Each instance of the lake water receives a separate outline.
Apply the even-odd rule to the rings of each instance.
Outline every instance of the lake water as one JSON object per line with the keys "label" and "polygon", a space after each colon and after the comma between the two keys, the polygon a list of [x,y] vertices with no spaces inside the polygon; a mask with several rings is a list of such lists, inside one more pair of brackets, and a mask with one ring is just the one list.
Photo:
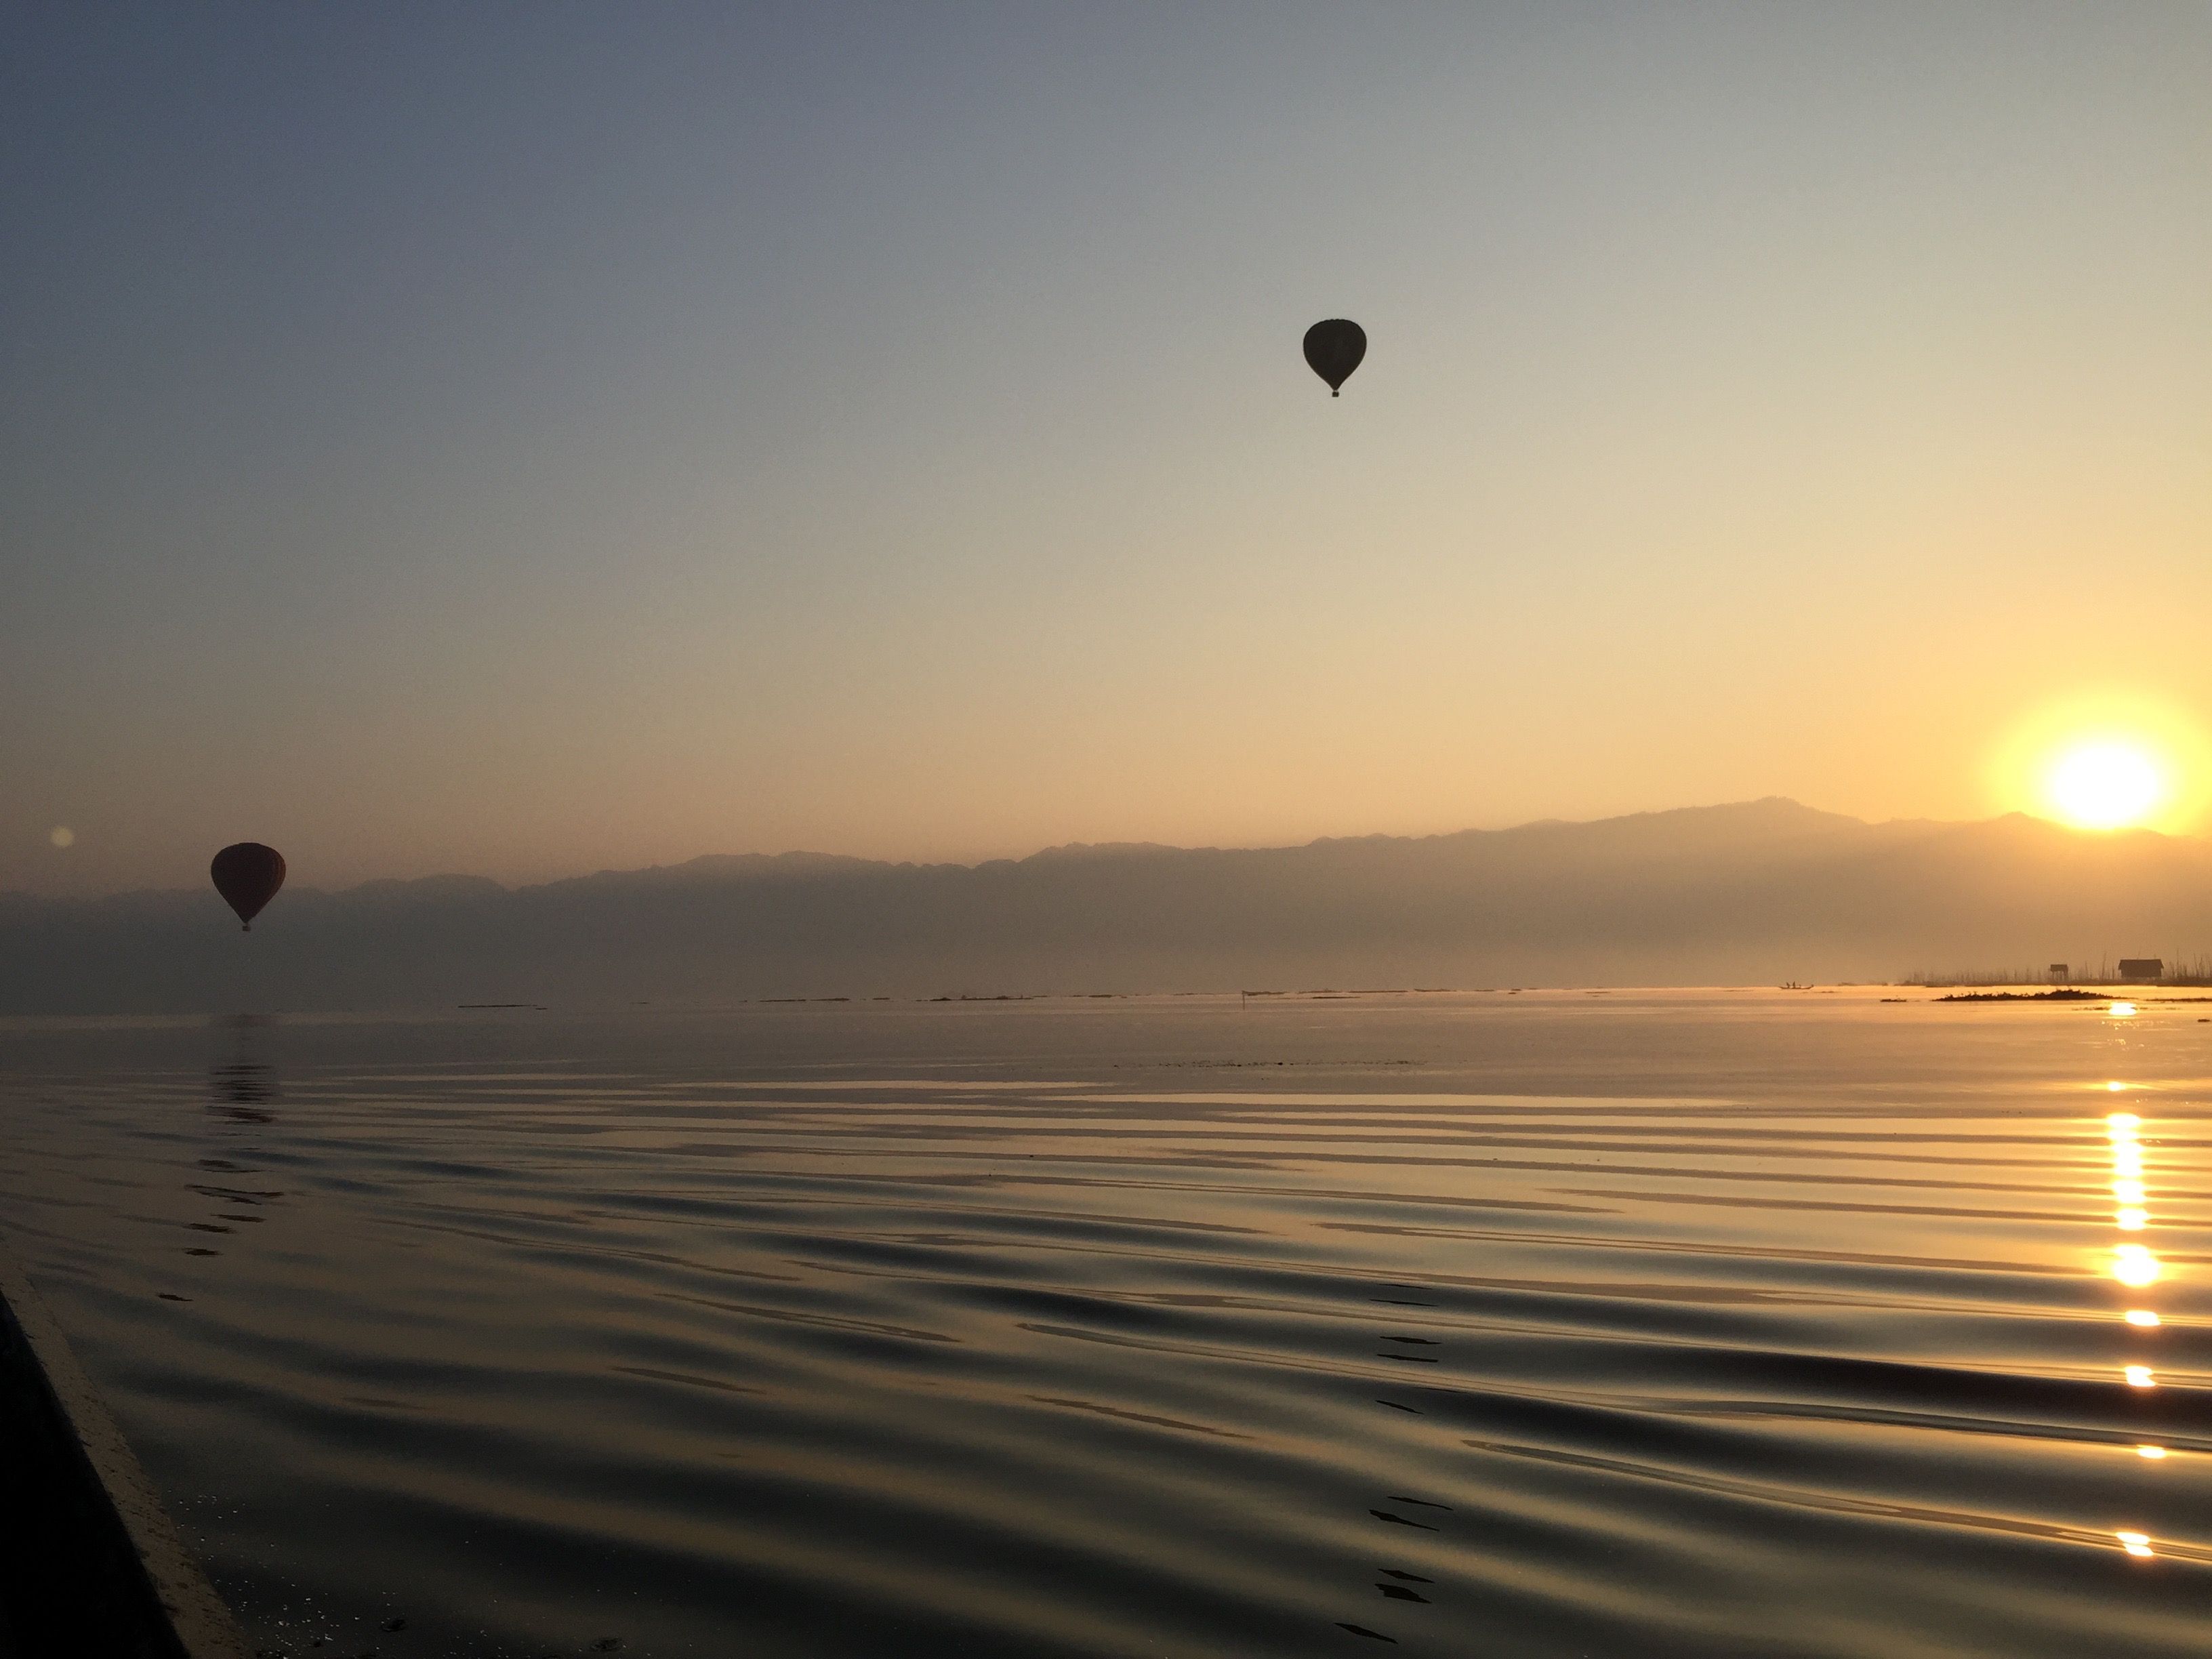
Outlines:
{"label": "lake water", "polygon": [[426,1019],[0,1022],[0,1231],[43,1290],[256,1644],[285,1655],[1358,1656],[2200,1656],[2212,1646],[2212,1186],[2206,1175],[2212,1004],[1960,1006],[1844,993],[1573,993],[791,1006],[586,1017],[523,1010]]}

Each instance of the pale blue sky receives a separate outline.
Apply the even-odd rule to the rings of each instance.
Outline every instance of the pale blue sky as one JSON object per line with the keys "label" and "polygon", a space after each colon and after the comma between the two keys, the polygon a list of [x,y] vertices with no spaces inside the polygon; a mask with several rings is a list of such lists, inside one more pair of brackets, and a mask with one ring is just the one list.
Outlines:
{"label": "pale blue sky", "polygon": [[[0,886],[75,891],[198,880],[215,845],[268,839],[318,884],[461,868],[513,879],[744,849],[975,858],[1071,839],[1249,842],[1445,829],[1780,793],[1872,817],[1990,811],[1990,757],[2055,702],[2111,692],[2212,719],[2212,8],[2198,5],[858,7],[0,7]],[[1367,325],[1370,357],[1334,403],[1297,358],[1305,325],[1335,313]]]}

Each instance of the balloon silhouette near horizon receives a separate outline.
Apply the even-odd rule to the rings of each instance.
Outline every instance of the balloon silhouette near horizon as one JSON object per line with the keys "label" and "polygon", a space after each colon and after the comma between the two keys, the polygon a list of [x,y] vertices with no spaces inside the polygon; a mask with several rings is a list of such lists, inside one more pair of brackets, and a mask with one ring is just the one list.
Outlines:
{"label": "balloon silhouette near horizon", "polygon": [[282,887],[287,872],[284,859],[275,849],[254,842],[228,845],[216,854],[210,864],[210,878],[218,893],[240,918],[243,931],[250,931],[250,923]]}
{"label": "balloon silhouette near horizon", "polygon": [[1348,319],[1334,319],[1316,322],[1304,337],[1304,353],[1308,364],[1331,388],[1333,397],[1340,396],[1341,385],[1359,366],[1367,348],[1367,337],[1362,326]]}

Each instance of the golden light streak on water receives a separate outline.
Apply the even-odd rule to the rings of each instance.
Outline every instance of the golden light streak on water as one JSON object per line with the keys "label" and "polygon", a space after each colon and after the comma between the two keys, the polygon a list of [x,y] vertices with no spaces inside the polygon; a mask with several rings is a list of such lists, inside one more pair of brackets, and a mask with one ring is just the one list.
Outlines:
{"label": "golden light streak on water", "polygon": [[[2115,1170],[2112,1189],[2120,1204],[2113,1220],[2122,1232],[2140,1231],[2148,1225],[2147,1194],[2141,1178],[2140,1117],[2133,1113],[2113,1113],[2106,1118]],[[2149,1284],[2159,1276],[2159,1263],[2148,1249],[2137,1243],[2116,1247],[2113,1273],[2124,1284]],[[2114,1534],[2130,1556],[2145,1559],[2154,1554],[2147,1534],[2121,1529]],[[2123,1367],[2127,1385],[2135,1389],[2148,1389],[2157,1386],[2150,1366],[2132,1363]],[[2155,1311],[2131,1309],[2124,1315],[2128,1324],[2139,1328],[2155,1328],[2160,1322]],[[2137,1443],[2136,1452],[2144,1461],[2160,1462],[2167,1458],[2166,1448],[2153,1443]]]}

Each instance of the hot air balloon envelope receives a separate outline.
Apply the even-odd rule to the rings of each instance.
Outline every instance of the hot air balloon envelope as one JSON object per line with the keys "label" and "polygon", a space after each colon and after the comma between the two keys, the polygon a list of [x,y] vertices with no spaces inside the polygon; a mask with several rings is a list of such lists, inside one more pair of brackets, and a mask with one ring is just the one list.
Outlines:
{"label": "hot air balloon envelope", "polygon": [[1338,395],[1343,383],[1362,362],[1367,345],[1367,337],[1359,325],[1348,319],[1334,319],[1320,321],[1307,331],[1303,342],[1305,359],[1314,371],[1331,386],[1333,397]]}
{"label": "hot air balloon envelope", "polygon": [[210,876],[216,890],[239,916],[245,928],[281,888],[286,875],[285,860],[275,849],[257,842],[241,842],[227,847],[216,854],[210,864]]}

